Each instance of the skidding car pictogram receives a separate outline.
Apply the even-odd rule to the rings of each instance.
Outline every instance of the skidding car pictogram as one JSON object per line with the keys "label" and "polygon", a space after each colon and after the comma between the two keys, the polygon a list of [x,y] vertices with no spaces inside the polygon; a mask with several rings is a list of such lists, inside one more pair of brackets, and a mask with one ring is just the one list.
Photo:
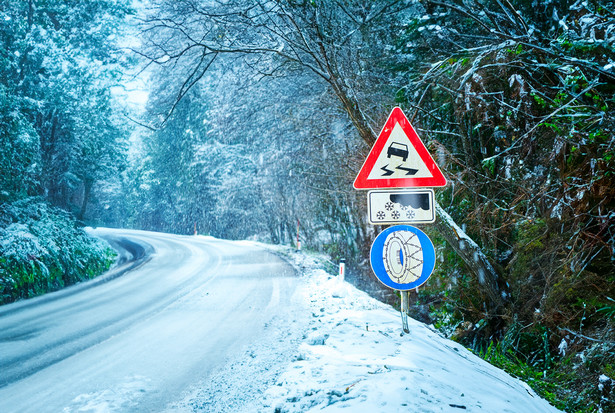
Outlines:
{"label": "skidding car pictogram", "polygon": [[387,152],[387,158],[390,158],[392,156],[396,156],[402,158],[403,162],[405,162],[409,155],[409,151],[407,145],[396,142],[392,142],[390,146],[388,147]]}

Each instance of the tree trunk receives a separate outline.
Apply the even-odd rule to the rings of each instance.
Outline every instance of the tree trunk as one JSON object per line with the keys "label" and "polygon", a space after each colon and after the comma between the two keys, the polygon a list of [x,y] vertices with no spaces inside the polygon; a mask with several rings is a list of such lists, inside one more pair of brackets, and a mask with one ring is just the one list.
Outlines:
{"label": "tree trunk", "polygon": [[478,245],[456,224],[450,216],[440,205],[436,203],[436,213],[438,218],[435,223],[435,225],[438,231],[466,264],[469,270],[474,274],[489,300],[487,308],[493,311],[501,307],[505,301],[505,296],[500,290],[498,286],[498,274]]}
{"label": "tree trunk", "polygon": [[345,86],[341,85],[333,76],[329,82],[336,96],[339,98],[343,108],[345,110],[360,136],[370,149],[376,139],[375,135],[355,99],[350,97],[346,90]]}
{"label": "tree trunk", "polygon": [[84,183],[84,193],[83,197],[82,204],[78,217],[79,221],[83,221],[86,211],[90,196],[93,183],[91,180],[85,180]]}

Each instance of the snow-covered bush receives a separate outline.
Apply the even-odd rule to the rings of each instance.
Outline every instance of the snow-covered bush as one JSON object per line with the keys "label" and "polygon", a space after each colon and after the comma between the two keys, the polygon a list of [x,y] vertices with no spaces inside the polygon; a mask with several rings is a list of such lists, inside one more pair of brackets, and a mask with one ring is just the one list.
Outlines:
{"label": "snow-covered bush", "polygon": [[82,229],[78,228],[70,215],[39,200],[29,198],[10,204],[0,204],[0,304],[11,302],[18,299],[31,297],[55,290],[95,276],[108,269],[113,260],[114,252],[102,241],[89,237]]}

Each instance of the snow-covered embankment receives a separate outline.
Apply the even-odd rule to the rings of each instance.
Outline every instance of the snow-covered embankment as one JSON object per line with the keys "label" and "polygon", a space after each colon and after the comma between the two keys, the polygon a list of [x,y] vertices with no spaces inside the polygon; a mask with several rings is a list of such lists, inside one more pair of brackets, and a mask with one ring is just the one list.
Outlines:
{"label": "snow-covered embankment", "polygon": [[345,410],[351,412],[520,412],[559,412],[526,384],[479,358],[459,344],[444,338],[431,328],[415,320],[409,320],[410,333],[401,336],[401,322],[399,312],[322,270],[317,258],[303,253],[290,252],[289,257],[305,278],[306,284],[302,295],[313,314],[313,319],[299,348],[299,354],[264,394],[263,406],[265,410],[279,412],[332,411]]}

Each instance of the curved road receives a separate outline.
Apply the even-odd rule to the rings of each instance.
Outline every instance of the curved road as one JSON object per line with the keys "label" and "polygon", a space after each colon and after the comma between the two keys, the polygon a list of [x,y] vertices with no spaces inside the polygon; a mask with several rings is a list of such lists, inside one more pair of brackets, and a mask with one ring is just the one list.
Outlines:
{"label": "curved road", "polygon": [[[220,398],[211,394],[198,396],[198,389],[204,386],[214,393],[228,391],[211,385],[212,380],[219,380],[231,366],[244,364],[260,350],[266,349],[279,355],[292,350],[292,334],[281,335],[288,325],[303,317],[293,300],[299,280],[291,266],[273,254],[251,245],[202,237],[179,236],[139,231],[97,229],[94,233],[124,248],[120,264],[116,269],[99,278],[58,292],[0,307],[0,412],[146,411],[183,410],[225,411],[223,407],[207,404]],[[251,377],[249,389],[234,389],[240,398],[257,397],[259,377]],[[252,367],[251,375],[265,374],[269,367]],[[221,383],[241,383],[242,376],[234,380],[227,377]]]}

